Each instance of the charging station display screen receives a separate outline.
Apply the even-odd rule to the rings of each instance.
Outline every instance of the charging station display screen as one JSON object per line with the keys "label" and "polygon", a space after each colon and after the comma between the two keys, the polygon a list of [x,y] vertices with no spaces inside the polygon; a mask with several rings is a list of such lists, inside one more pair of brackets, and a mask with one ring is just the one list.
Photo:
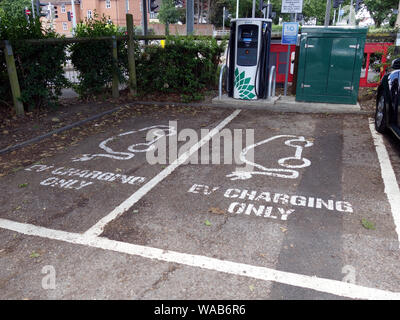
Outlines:
{"label": "charging station display screen", "polygon": [[237,53],[237,65],[244,66],[253,66],[257,65],[258,38],[259,27],[256,25],[248,24],[238,25]]}

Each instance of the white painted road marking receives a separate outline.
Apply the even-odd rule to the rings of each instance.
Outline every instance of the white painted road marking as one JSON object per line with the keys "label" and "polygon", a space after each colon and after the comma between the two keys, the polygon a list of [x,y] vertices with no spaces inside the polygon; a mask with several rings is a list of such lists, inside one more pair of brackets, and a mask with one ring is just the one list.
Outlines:
{"label": "white painted road marking", "polygon": [[[301,157],[303,148],[312,146],[313,142],[306,140],[303,136],[285,135],[277,135],[261,141],[257,143],[244,148],[240,154],[240,160],[251,168],[255,167],[262,171],[236,171],[226,176],[232,180],[243,180],[250,179],[254,175],[265,175],[282,178],[296,179],[299,175],[299,172],[292,169],[310,166],[311,162],[307,159]],[[267,168],[259,164],[253,162],[247,158],[248,152],[259,146],[280,138],[289,138],[285,142],[286,146],[295,147],[295,156],[279,159],[278,164],[288,169]],[[287,164],[286,162],[293,162],[293,159],[295,163],[300,160],[302,164]],[[292,143],[297,142],[305,143],[305,145],[303,146]]]}
{"label": "white painted road marking", "polygon": [[106,216],[85,232],[85,235],[90,236],[99,236],[103,231],[105,226],[110,222],[125,212],[130,208],[153,188],[170,174],[178,167],[189,159],[191,155],[197,151],[215,135],[235,118],[239,114],[241,110],[237,109],[220,123],[198,142],[153,178],[134,193]]}
{"label": "white painted road marking", "polygon": [[376,150],[381,169],[381,173],[385,189],[384,190],[387,195],[390,205],[397,235],[400,242],[400,191],[394,171],[392,167],[390,159],[385,146],[381,135],[376,133],[373,119],[369,118],[369,125],[372,136]]}
{"label": "white painted road marking", "polygon": [[88,236],[84,234],[72,233],[58,230],[54,230],[28,224],[16,222],[4,219],[0,219],[0,228],[6,229],[31,236],[37,236],[45,238],[107,250],[152,259],[215,271],[266,281],[271,281],[318,291],[344,297],[356,299],[387,300],[400,300],[400,292],[385,291],[380,289],[365,287],[341,281],[280,271],[265,267],[261,267],[203,256],[183,253],[138,245],[112,240],[105,238]]}
{"label": "white painted road marking", "polygon": [[[134,157],[136,152],[146,152],[154,148],[154,143],[160,139],[165,136],[176,135],[176,128],[170,126],[164,125],[155,125],[152,126],[119,134],[103,141],[99,145],[99,147],[107,152],[106,154],[85,154],[80,157],[71,159],[74,161],[86,161],[91,160],[96,157],[103,157],[110,158],[118,160],[128,160]],[[154,129],[153,133],[156,137],[152,140],[147,142],[133,144],[128,147],[128,152],[118,152],[107,146],[107,142],[108,143],[120,137],[143,131]]]}

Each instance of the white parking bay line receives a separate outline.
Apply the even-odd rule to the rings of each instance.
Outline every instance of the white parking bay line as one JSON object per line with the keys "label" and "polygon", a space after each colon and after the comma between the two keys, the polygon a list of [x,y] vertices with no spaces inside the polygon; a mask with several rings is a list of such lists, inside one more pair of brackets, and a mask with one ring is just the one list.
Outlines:
{"label": "white parking bay line", "polygon": [[103,231],[106,225],[128,210],[130,208],[153,188],[170,174],[178,167],[191,157],[190,156],[197,151],[215,135],[217,134],[239,114],[241,110],[237,109],[231,115],[226,118],[187,151],[180,156],[172,163],[153,178],[134,193],[106,216],[100,220],[93,226],[85,232],[85,236],[99,236]]}
{"label": "white parking bay line", "polygon": [[384,185],[384,190],[387,195],[390,205],[398,239],[400,242],[400,191],[394,171],[392,167],[390,159],[382,138],[382,136],[376,133],[374,125],[374,120],[370,118],[369,121],[369,125],[370,129],[373,139],[377,154],[381,169],[381,173]]}
{"label": "white parking bay line", "polygon": [[266,281],[271,281],[318,291],[344,297],[356,299],[389,300],[400,300],[400,293],[365,287],[341,281],[280,271],[269,268],[256,266],[208,257],[177,252],[116,241],[101,237],[89,237],[81,234],[49,229],[34,225],[16,222],[0,218],[0,228],[6,229],[30,236],[36,236],[90,247],[153,259],[170,263],[176,263],[192,267],[196,267],[209,270]]}

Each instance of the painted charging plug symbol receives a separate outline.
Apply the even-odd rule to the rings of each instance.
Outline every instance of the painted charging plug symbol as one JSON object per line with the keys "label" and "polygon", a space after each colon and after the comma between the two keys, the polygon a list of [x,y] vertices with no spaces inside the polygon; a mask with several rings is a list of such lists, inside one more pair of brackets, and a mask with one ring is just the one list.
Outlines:
{"label": "painted charging plug symbol", "polygon": [[[304,136],[284,135],[277,135],[259,142],[255,144],[248,146],[242,150],[239,157],[242,162],[253,168],[256,168],[260,171],[240,171],[238,170],[226,176],[232,180],[246,180],[252,178],[253,175],[264,175],[282,178],[295,179],[299,176],[299,172],[293,169],[298,169],[310,166],[312,162],[308,159],[301,156],[305,147],[310,147],[314,144],[310,140],[306,140]],[[295,148],[294,156],[287,157],[279,159],[278,163],[282,168],[267,168],[250,160],[247,158],[249,151],[261,145],[263,145],[281,138],[289,138],[283,143],[286,145]]]}
{"label": "painted charging plug symbol", "polygon": [[[102,141],[98,146],[108,153],[90,154],[84,154],[80,157],[71,159],[75,162],[78,161],[88,161],[93,159],[96,157],[105,157],[114,159],[119,160],[128,160],[134,157],[135,153],[142,152],[147,152],[152,150],[155,148],[154,144],[160,139],[166,136],[176,135],[176,128],[171,126],[163,125],[157,125],[153,126],[147,127],[141,129],[125,132]],[[148,142],[138,143],[130,145],[127,149],[130,152],[121,152],[115,151],[107,145],[111,142],[121,137],[152,129],[154,129],[152,132],[154,138]]]}

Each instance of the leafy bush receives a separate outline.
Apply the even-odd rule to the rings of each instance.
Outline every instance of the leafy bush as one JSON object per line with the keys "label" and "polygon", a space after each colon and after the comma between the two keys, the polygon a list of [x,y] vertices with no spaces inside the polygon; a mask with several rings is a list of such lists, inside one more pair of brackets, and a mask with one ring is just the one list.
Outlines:
{"label": "leafy bush", "polygon": [[176,36],[169,36],[166,41],[164,49],[158,45],[150,45],[144,48],[137,58],[136,69],[137,67],[138,83],[139,89],[144,92],[178,92],[184,95],[186,101],[190,97],[195,98],[194,94],[198,93],[199,89],[215,87],[216,76],[221,54],[223,53],[226,43],[218,44],[215,39],[210,39],[196,40],[192,37]]}
{"label": "leafy bush", "polygon": [[[112,83],[113,71],[118,73],[120,82],[124,82],[125,80],[127,55],[126,45],[125,41],[118,41],[117,46],[118,58],[118,62],[114,61],[112,54],[112,41],[108,40],[95,40],[88,42],[83,42],[75,43],[70,46],[71,56],[72,63],[79,73],[78,78],[80,82],[73,87],[83,99],[104,92],[104,88],[110,88]],[[86,19],[85,23],[78,24],[75,33],[75,37],[80,38],[92,38],[106,36],[121,36],[125,33],[116,27],[113,23],[109,22],[104,15],[99,19],[96,13],[93,19]]]}
{"label": "leafy bush", "polygon": [[[21,90],[21,99],[26,109],[30,111],[36,108],[51,106],[56,106],[58,98],[61,94],[61,89],[66,86],[68,82],[64,75],[63,66],[66,60],[65,48],[65,44],[27,43],[20,40],[27,39],[43,39],[60,38],[57,34],[50,30],[43,29],[39,19],[27,21],[23,16],[14,16],[3,13],[0,18],[0,39],[5,39],[9,40],[13,50],[18,77]],[[3,52],[0,53],[0,82],[1,80],[0,92],[1,100],[6,103],[12,101],[11,91]]]}

